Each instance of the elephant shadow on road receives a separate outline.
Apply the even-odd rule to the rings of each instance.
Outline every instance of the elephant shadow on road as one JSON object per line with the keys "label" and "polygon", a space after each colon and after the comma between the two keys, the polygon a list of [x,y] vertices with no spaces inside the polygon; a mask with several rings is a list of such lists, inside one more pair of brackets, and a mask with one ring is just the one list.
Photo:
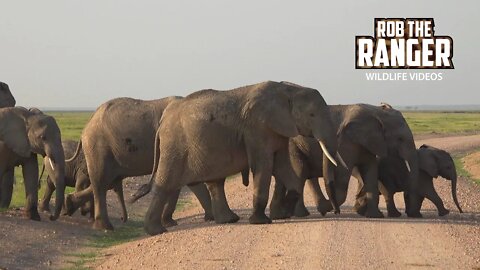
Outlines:
{"label": "elephant shadow on road", "polygon": [[[295,223],[337,222],[377,223],[404,224],[432,224],[467,225],[480,225],[480,213],[476,212],[466,212],[462,214],[453,211],[448,215],[441,217],[437,216],[437,211],[433,210],[422,210],[423,218],[409,218],[404,213],[404,209],[398,208],[402,213],[402,217],[394,218],[387,217],[383,218],[366,218],[354,212],[353,208],[349,206],[342,206],[342,214],[336,215],[329,213],[324,216],[317,212],[315,207],[306,207],[311,214],[306,217],[294,217],[282,220],[274,220],[272,227],[276,224]],[[174,231],[191,230],[209,227],[238,226],[249,226],[248,218],[253,210],[246,208],[241,209],[231,209],[240,216],[239,222],[230,224],[217,224],[213,221],[204,222],[203,218],[203,214],[197,214],[185,216],[177,219],[179,226],[169,228],[169,231]],[[386,214],[386,209],[379,209]]]}

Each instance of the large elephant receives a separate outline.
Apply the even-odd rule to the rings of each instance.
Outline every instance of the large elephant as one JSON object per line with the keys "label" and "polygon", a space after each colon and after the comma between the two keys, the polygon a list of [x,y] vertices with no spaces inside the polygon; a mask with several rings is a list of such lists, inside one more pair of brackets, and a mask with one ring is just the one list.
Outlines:
{"label": "large elephant", "polygon": [[1,189],[0,207],[7,207],[10,205],[13,187],[13,181],[14,167],[21,165],[23,173],[27,199],[26,214],[30,219],[41,220],[37,210],[38,186],[38,171],[37,154],[42,155],[49,165],[53,172],[52,177],[57,188],[54,213],[50,217],[51,221],[57,219],[61,211],[64,199],[65,184],[64,179],[65,163],[60,130],[54,118],[44,114],[37,109],[28,110],[20,107],[0,109],[0,180],[2,178]]}
{"label": "large elephant", "polygon": [[[80,143],[74,156],[65,163],[75,162],[78,155],[84,154],[91,185],[87,189],[67,195],[65,202],[68,214],[72,212],[94,197],[94,206],[95,219],[93,227],[99,229],[114,229],[108,218],[106,200],[106,191],[122,184],[122,180],[127,177],[146,175],[152,172],[154,157],[154,144],[156,132],[165,107],[170,103],[182,98],[178,97],[170,97],[161,99],[147,101],[129,98],[119,98],[108,101],[99,107],[85,127],[82,134]],[[205,220],[213,219],[210,197],[204,184],[189,186],[201,203],[205,211]],[[167,225],[174,225],[177,223],[171,218],[176,205],[171,205],[163,215],[163,223]]]}
{"label": "large elephant", "polygon": [[16,101],[11,92],[8,85],[6,83],[0,82],[0,108],[10,107],[14,107],[16,103]]}
{"label": "large elephant", "polygon": [[[444,216],[450,212],[445,208],[442,200],[437,193],[433,184],[433,178],[440,176],[451,181],[451,189],[453,200],[460,212],[463,212],[458,202],[456,191],[457,183],[457,175],[454,162],[450,154],[443,150],[427,145],[422,145],[417,151],[418,155],[419,169],[418,188],[415,193],[420,197],[417,205],[414,205],[415,209],[420,209],[423,201],[426,198],[433,202],[437,208],[439,216]],[[404,180],[408,178],[408,172],[403,165],[402,161],[394,157],[388,157],[380,160],[379,167],[380,190],[386,201],[388,213],[389,217],[397,217],[401,215],[395,206],[394,197],[394,193],[407,191],[407,186]],[[407,198],[411,195],[406,195]]]}
{"label": "large elephant", "polygon": [[[65,185],[69,187],[75,187],[75,191],[78,192],[84,190],[90,186],[90,180],[89,180],[87,168],[84,156],[81,151],[76,157],[65,164]],[[49,203],[52,195],[56,188],[54,183],[50,175],[54,175],[54,173],[48,165],[46,160],[44,160],[43,168],[46,168],[47,172],[46,185],[44,196],[40,202],[39,207],[40,211],[50,211]],[[118,181],[115,185],[113,189],[117,195],[120,204],[122,208],[122,221],[126,222],[128,218],[126,207],[124,199],[122,183]],[[71,140],[64,140],[62,143],[64,150],[65,157],[69,159],[73,157],[78,146],[78,142]],[[91,201],[82,206],[82,215],[89,213],[93,219],[93,197]],[[72,215],[72,212],[67,212],[67,214]],[[70,210],[74,210],[71,207]]]}
{"label": "large elephant", "polygon": [[[335,180],[335,194],[339,205],[345,202],[348,189],[349,179],[353,172],[355,176],[361,179],[365,185],[366,199],[362,208],[358,207],[357,211],[369,217],[384,217],[378,207],[379,196],[378,185],[378,164],[377,157],[384,157],[388,155],[398,157],[402,162],[402,166],[409,169],[407,183],[412,182],[418,174],[418,162],[412,133],[400,112],[395,110],[388,103],[378,107],[365,104],[355,104],[351,105],[331,105],[329,108],[339,141],[338,150],[347,166],[330,167],[328,172],[333,171]],[[291,151],[293,166],[302,179],[306,178],[314,193],[318,211],[323,214],[333,209],[332,205],[323,195],[319,186],[317,177],[326,175],[322,170],[321,149],[313,146],[309,138],[294,138],[291,144]],[[281,213],[285,207],[283,201],[284,187],[276,185],[276,189],[270,210],[274,213]],[[303,200],[299,200],[295,209],[295,215],[300,216],[309,215],[303,203]]]}
{"label": "large elephant", "polygon": [[337,153],[337,141],[327,106],[323,98],[317,90],[299,86],[291,83],[269,81],[227,91],[203,90],[171,103],[165,110],[158,132],[160,156],[152,188],[154,195],[145,218],[145,231],[151,235],[162,233],[166,231],[161,221],[161,214],[169,198],[175,195],[176,191],[184,185],[199,182],[207,182],[212,195],[214,213],[221,208],[228,208],[223,187],[225,177],[250,168],[254,176],[253,214],[249,218],[250,223],[255,224],[271,223],[271,219],[264,214],[268,200],[269,188],[272,174],[279,181],[283,182],[292,195],[300,193],[300,181],[291,181],[297,178],[291,167],[288,152],[288,139],[299,134],[317,139],[333,163],[337,164],[332,155]]}

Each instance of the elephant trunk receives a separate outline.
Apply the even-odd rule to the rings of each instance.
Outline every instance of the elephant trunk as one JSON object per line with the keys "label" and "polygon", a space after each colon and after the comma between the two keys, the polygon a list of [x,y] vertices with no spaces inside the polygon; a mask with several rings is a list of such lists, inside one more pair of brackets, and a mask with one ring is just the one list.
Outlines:
{"label": "elephant trunk", "polygon": [[335,214],[339,214],[340,213],[340,209],[336,194],[336,188],[334,178],[334,172],[335,168],[332,163],[331,164],[324,153],[323,158],[323,177],[325,184],[326,191]]}
{"label": "elephant trunk", "polygon": [[453,200],[458,209],[460,213],[463,213],[463,211],[460,206],[457,197],[457,176],[455,175],[456,176],[452,178],[451,183],[451,189]]}
{"label": "elephant trunk", "polygon": [[56,188],[55,206],[54,213],[50,216],[50,220],[56,220],[59,216],[63,206],[64,201],[65,185],[65,160],[63,150],[63,148],[47,151],[45,159],[46,163],[46,167]]}
{"label": "elephant trunk", "polygon": [[419,187],[418,176],[419,178],[419,173],[418,156],[415,149],[407,156],[400,156],[404,161],[406,169],[408,172],[407,193],[412,195],[406,203],[406,211],[407,215],[412,216],[418,215],[421,207],[420,194],[418,194]]}

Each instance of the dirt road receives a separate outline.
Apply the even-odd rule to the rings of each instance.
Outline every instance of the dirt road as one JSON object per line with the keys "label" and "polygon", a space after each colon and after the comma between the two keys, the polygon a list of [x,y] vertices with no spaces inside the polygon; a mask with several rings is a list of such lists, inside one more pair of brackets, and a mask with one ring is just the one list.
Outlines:
{"label": "dirt road", "polygon": [[[248,221],[251,205],[252,187],[243,187],[240,178],[236,178],[228,181],[226,187],[228,198],[231,208],[242,217],[238,224],[218,225],[212,222],[203,222],[200,207],[196,205],[178,214],[179,225],[165,234],[136,241],[115,247],[107,250],[105,260],[96,266],[100,269],[299,269],[415,269],[421,268],[442,269],[480,269],[480,189],[465,179],[460,179],[458,186],[460,203],[466,213],[458,214],[451,198],[449,182],[439,179],[434,182],[448,209],[453,210],[448,216],[439,218],[431,202],[424,203],[423,219],[398,218],[368,219],[359,216],[352,211],[353,195],[356,185],[355,181],[351,181],[349,198],[342,208],[342,214],[337,216],[332,214],[322,217],[310,206],[309,210],[313,214],[307,218],[278,221],[271,225],[249,225]],[[480,147],[480,135],[427,139],[418,142],[418,146],[425,143],[456,153]],[[397,193],[398,207],[404,209],[403,200]],[[311,196],[307,194],[307,205],[314,205]],[[381,210],[386,213],[385,206],[382,199]]]}

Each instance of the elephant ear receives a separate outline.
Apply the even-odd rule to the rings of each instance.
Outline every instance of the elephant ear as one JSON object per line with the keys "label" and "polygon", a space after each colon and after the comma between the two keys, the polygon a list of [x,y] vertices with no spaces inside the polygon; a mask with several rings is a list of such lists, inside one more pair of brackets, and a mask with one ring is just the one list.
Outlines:
{"label": "elephant ear", "polygon": [[24,119],[14,114],[9,114],[8,119],[1,119],[2,124],[2,128],[0,132],[0,138],[7,146],[10,149],[18,155],[22,157],[30,157],[31,153],[31,150],[29,142],[25,123]]}
{"label": "elephant ear", "polygon": [[300,134],[299,133],[292,113],[292,107],[291,100],[284,94],[279,92],[275,93],[255,96],[247,102],[246,109],[243,113],[247,112],[247,117],[255,119],[262,125],[268,128],[279,135],[286,137],[294,137]]}
{"label": "elephant ear", "polygon": [[378,118],[371,116],[360,119],[356,119],[345,123],[338,133],[341,142],[346,137],[353,142],[359,144],[365,148],[370,152],[380,157],[384,157],[387,156],[387,145],[384,134],[384,130],[382,122]]}
{"label": "elephant ear", "polygon": [[437,161],[435,155],[431,149],[425,148],[422,146],[421,148],[417,150],[419,163],[419,168],[425,172],[430,176],[433,178],[437,178],[439,173]]}

